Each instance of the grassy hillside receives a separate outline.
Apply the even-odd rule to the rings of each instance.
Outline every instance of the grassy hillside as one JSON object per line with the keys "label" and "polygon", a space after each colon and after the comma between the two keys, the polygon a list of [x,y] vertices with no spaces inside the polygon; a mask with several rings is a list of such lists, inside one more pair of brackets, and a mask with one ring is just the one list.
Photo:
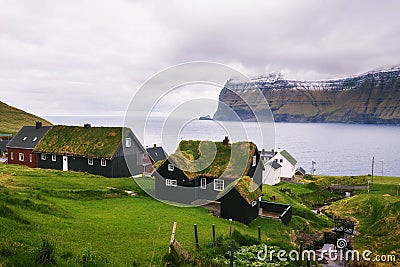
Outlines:
{"label": "grassy hillside", "polygon": [[41,121],[45,125],[51,125],[51,123],[44,119],[16,108],[8,105],[0,101],[0,117],[1,115],[0,124],[0,133],[16,133],[22,126],[27,125],[35,125],[36,121]]}
{"label": "grassy hillside", "polygon": [[[357,222],[357,230],[359,234],[354,240],[354,247],[361,249],[369,249],[375,253],[394,254],[400,259],[400,197],[397,196],[397,192],[400,182],[400,178],[384,177],[383,184],[376,184],[371,187],[370,194],[366,191],[360,192],[353,196],[337,202],[330,206],[328,210],[332,215],[350,218]],[[397,183],[390,183],[395,180]]]}
{"label": "grassy hillside", "polygon": [[[229,235],[229,221],[211,216],[209,211],[201,207],[193,208],[186,208],[171,206],[155,200],[145,195],[133,179],[124,178],[118,179],[110,179],[82,173],[35,169],[19,166],[0,164],[0,224],[2,228],[0,232],[0,266],[31,266],[42,251],[49,251],[49,247],[55,249],[54,260],[57,265],[66,266],[89,265],[94,262],[99,266],[162,266],[162,258],[167,252],[173,221],[178,221],[176,238],[190,253],[194,253],[193,224],[198,224],[200,247],[205,247],[211,239],[211,225],[215,223],[217,235]],[[313,232],[331,227],[331,222],[326,218],[314,214],[302,204],[280,192],[278,187],[265,186],[265,197],[275,194],[278,200],[284,202],[293,202],[295,206],[293,220],[286,226],[276,220],[258,218],[248,226],[235,222],[232,228],[242,234],[257,237],[257,227],[261,226],[263,242],[289,249],[297,246],[299,241],[296,237],[299,232]],[[124,189],[138,192],[136,196],[126,195]],[[43,244],[44,240],[49,242]]]}

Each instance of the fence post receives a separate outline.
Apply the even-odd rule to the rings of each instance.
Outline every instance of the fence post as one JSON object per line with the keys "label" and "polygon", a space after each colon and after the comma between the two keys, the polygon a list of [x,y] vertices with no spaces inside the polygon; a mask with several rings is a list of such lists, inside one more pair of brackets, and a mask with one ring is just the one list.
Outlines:
{"label": "fence post", "polygon": [[215,244],[215,224],[212,224],[212,230],[213,244]]}
{"label": "fence post", "polygon": [[197,224],[194,224],[194,229],[195,241],[196,249],[200,248],[199,247],[198,236],[197,228]]}
{"label": "fence post", "polygon": [[259,225],[258,228],[258,240],[261,241],[261,229]]}
{"label": "fence post", "polygon": [[230,261],[230,267],[233,267],[234,261],[234,252],[235,240],[232,240],[231,242],[231,246]]}
{"label": "fence post", "polygon": [[311,267],[311,261],[309,260],[307,260],[307,267]]}
{"label": "fence post", "polygon": [[230,238],[232,235],[232,219],[229,219],[230,225]]}
{"label": "fence post", "polygon": [[174,222],[173,225],[171,237],[169,249],[169,255],[171,252],[171,246],[173,243],[175,239],[175,234],[176,230],[177,222]]}
{"label": "fence post", "polygon": [[302,255],[303,251],[303,241],[300,241],[300,257]]}

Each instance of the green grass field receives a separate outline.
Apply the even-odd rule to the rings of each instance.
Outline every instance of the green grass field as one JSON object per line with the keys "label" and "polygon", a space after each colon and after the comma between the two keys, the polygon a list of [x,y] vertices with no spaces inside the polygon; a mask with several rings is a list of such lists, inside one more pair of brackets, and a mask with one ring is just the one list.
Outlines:
{"label": "green grass field", "polygon": [[[162,265],[162,258],[167,252],[173,221],[178,223],[176,238],[189,251],[194,251],[193,223],[198,225],[200,245],[206,245],[211,239],[211,225],[215,224],[218,235],[229,233],[229,221],[212,216],[207,210],[201,207],[193,208],[185,208],[168,205],[148,197],[137,185],[133,179],[126,178],[118,179],[110,179],[83,173],[36,169],[19,166],[0,164],[0,223],[2,229],[0,233],[0,266],[10,266],[33,265],[36,254],[45,239],[55,245],[55,260],[58,266],[75,266],[85,262],[89,259],[101,266],[157,266]],[[296,212],[291,223],[287,226],[276,220],[258,218],[248,226],[234,222],[232,227],[242,234],[257,237],[257,228],[261,225],[263,241],[287,248],[294,246],[291,242],[290,235],[291,231],[312,231],[327,228],[329,224],[328,220],[318,217],[301,204],[297,204]],[[139,195],[131,196],[125,194],[124,190],[136,191]],[[272,186],[270,190],[278,190]]]}
{"label": "green grass field", "polygon": [[[138,186],[134,179],[126,178],[112,179],[83,173],[36,169],[12,165],[0,164],[0,266],[32,266],[44,241],[49,241],[55,249],[54,260],[57,266],[162,266],[168,247],[173,221],[178,223],[176,238],[191,254],[195,252],[193,224],[198,224],[200,247],[206,247],[211,240],[211,225],[215,223],[217,235],[229,235],[229,221],[212,216],[209,211],[201,207],[189,208],[171,206],[148,197]],[[264,199],[275,196],[277,202],[293,204],[293,219],[287,226],[276,220],[258,218],[248,226],[235,222],[232,228],[242,234],[257,237],[257,229],[260,225],[262,232],[262,241],[286,249],[298,246],[300,233],[311,235],[333,228],[332,220],[327,217],[315,215],[310,209],[312,205],[329,200],[333,195],[327,194],[314,182],[298,185],[282,183],[277,186],[263,186]],[[399,251],[399,198],[394,196],[384,197],[384,192],[389,191],[394,192],[393,178],[387,178],[382,185],[376,184],[371,193],[361,192],[356,196],[336,202],[332,206],[331,210],[340,215],[357,219],[359,223],[359,231],[364,234],[354,240],[355,246],[362,247],[377,238],[380,251]],[[123,190],[137,191],[137,196],[128,196]],[[280,190],[283,187],[292,191],[292,196]],[[378,220],[373,220],[386,213],[391,215]],[[323,195],[314,197],[310,195]]]}

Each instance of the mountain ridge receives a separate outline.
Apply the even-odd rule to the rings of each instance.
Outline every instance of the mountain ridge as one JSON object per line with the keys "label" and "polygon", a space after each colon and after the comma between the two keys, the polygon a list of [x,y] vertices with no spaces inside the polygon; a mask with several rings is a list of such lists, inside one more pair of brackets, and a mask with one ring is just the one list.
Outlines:
{"label": "mountain ridge", "polygon": [[375,70],[347,78],[310,81],[291,80],[283,78],[281,74],[277,73],[265,74],[247,81],[232,79],[228,80],[220,93],[219,99],[220,103],[213,118],[217,120],[233,120],[224,109],[225,104],[236,112],[242,121],[254,121],[254,116],[245,103],[238,95],[244,95],[256,104],[261,104],[262,100],[256,98],[258,88],[262,92],[270,107],[276,122],[333,122],[379,124],[400,124],[400,65],[387,69]]}

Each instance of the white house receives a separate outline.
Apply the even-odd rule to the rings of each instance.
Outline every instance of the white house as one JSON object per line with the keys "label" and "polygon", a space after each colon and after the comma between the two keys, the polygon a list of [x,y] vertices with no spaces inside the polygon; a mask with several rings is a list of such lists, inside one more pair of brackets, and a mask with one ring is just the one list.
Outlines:
{"label": "white house", "polygon": [[295,165],[296,167],[297,160],[285,150],[279,149],[275,150],[267,151],[263,149],[261,152],[261,158],[264,162],[273,161],[280,164],[281,165],[280,172],[280,178],[287,179],[292,179],[294,176],[296,170]]}
{"label": "white house", "polygon": [[271,160],[268,161],[264,163],[263,180],[263,184],[274,185],[279,183],[281,179],[281,165],[275,161]]}

